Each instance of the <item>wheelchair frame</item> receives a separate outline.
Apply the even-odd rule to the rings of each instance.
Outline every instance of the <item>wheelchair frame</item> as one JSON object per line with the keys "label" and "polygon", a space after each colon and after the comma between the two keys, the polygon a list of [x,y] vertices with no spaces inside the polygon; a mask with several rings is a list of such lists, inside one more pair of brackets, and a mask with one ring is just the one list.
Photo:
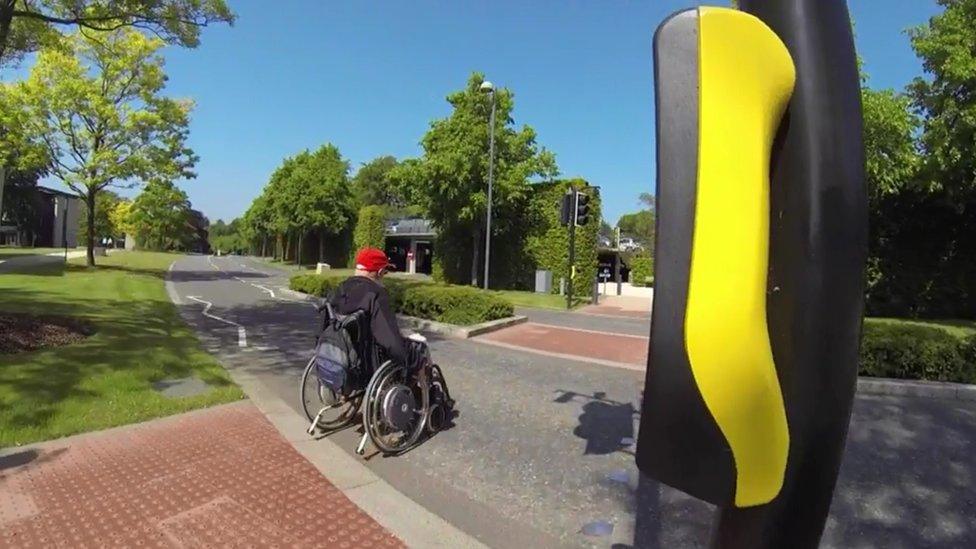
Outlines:
{"label": "wheelchair frame", "polygon": [[[446,412],[431,404],[431,386],[438,381],[446,397],[450,400],[439,366],[432,363],[428,347],[424,346],[420,367],[412,368],[387,360],[381,363],[372,373],[365,389],[346,395],[337,395],[320,381],[315,371],[315,356],[310,358],[303,373],[299,390],[303,409],[310,424],[307,432],[313,436],[317,429],[324,436],[343,429],[354,423],[358,412],[362,410],[363,435],[356,449],[356,454],[363,455],[368,441],[385,455],[394,455],[405,452],[418,444],[425,432],[433,434],[444,420],[444,416],[434,416]],[[398,412],[390,406],[409,406],[410,397],[405,397],[404,390],[409,391],[417,405],[413,410],[406,409],[400,410],[398,415],[411,414],[418,416],[410,425],[403,436],[391,441],[386,438],[403,432],[389,416]],[[327,311],[321,326],[332,319],[341,320],[348,315],[338,315],[327,301],[318,308],[318,312]],[[306,392],[311,382],[320,401],[310,408]],[[346,407],[335,420],[323,422],[324,414],[332,409]],[[432,422],[432,416],[439,419]]]}

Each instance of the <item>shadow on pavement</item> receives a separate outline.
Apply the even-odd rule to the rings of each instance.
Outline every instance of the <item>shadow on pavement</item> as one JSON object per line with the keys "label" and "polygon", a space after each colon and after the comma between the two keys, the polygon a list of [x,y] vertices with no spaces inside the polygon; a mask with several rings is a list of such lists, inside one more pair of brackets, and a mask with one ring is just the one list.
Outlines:
{"label": "shadow on pavement", "polygon": [[[628,470],[628,482],[621,485],[616,492],[634,517],[634,538],[632,544],[614,544],[613,549],[636,549],[670,547],[706,547],[712,512],[712,506],[664,485],[638,472],[631,474]],[[606,398],[605,392],[596,392],[588,395],[573,391],[560,390],[555,402],[564,403],[581,399],[586,401],[573,434],[587,441],[584,454],[605,454],[620,452],[633,455],[631,442],[636,436],[636,428],[640,413],[631,402],[621,402]]]}
{"label": "shadow on pavement", "polygon": [[[175,282],[212,281],[237,278],[246,279],[267,279],[271,277],[265,274],[251,271],[209,270],[189,271],[191,270],[175,270],[170,273],[169,279]],[[155,272],[148,271],[144,274],[156,274],[161,278],[166,274],[163,272]]]}

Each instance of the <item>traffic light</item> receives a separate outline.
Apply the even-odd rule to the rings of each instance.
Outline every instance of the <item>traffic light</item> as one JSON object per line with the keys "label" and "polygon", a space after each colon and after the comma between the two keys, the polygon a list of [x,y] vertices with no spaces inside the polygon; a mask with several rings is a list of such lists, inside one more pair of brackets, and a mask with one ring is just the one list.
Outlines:
{"label": "traffic light", "polygon": [[590,208],[589,204],[591,197],[587,194],[578,190],[575,194],[576,199],[575,202],[575,222],[576,226],[583,226],[587,224],[589,220],[589,214]]}
{"label": "traffic light", "polygon": [[564,194],[561,202],[560,223],[563,226],[569,226],[572,220],[573,212],[573,201],[574,193],[569,192]]}

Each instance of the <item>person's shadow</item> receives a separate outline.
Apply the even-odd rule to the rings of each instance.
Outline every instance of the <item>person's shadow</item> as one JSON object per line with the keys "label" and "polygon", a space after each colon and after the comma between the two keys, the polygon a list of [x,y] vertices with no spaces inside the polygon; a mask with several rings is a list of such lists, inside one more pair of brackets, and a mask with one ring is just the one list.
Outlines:
{"label": "person's shadow", "polygon": [[634,439],[634,419],[635,409],[631,403],[620,403],[601,399],[602,393],[595,393],[594,399],[582,406],[582,413],[579,417],[579,424],[572,433],[586,441],[584,455],[604,455],[619,451],[627,453],[633,453],[628,449],[631,444],[623,444],[623,439]]}

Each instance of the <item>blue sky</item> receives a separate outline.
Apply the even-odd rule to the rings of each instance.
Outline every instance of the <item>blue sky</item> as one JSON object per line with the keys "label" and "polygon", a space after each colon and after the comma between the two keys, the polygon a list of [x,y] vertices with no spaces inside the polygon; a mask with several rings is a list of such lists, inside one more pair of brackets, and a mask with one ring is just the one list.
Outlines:
{"label": "blue sky", "polygon": [[[242,214],[284,156],[328,142],[335,143],[354,168],[378,155],[419,156],[419,141],[432,120],[450,114],[444,95],[463,86],[471,71],[482,71],[491,81],[515,91],[515,123],[534,126],[540,143],[555,153],[563,176],[579,176],[602,188],[606,217],[612,225],[621,214],[637,209],[639,192],[653,191],[655,159],[651,41],[655,28],[669,13],[702,3],[673,0],[642,1],[388,1],[242,0],[230,2],[240,17],[234,27],[206,28],[199,49],[166,51],[170,94],[196,100],[189,143],[201,158],[196,179],[181,183],[195,205],[212,219],[229,219]],[[901,87],[921,71],[903,30],[927,20],[939,10],[933,0],[851,0],[859,49],[874,87]]]}

